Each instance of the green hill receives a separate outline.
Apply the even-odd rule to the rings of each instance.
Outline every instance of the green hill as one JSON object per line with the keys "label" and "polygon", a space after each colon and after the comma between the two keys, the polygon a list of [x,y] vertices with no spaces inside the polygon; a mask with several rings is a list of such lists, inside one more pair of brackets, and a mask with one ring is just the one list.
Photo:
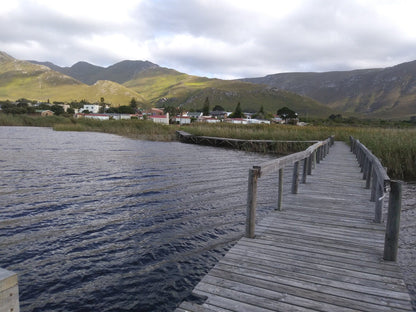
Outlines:
{"label": "green hill", "polygon": [[99,81],[90,87],[73,78],[53,70],[46,66],[34,64],[29,62],[17,60],[3,52],[0,52],[0,100],[15,100],[19,98],[27,98],[32,100],[47,101],[71,101],[75,100],[79,101],[83,99],[92,102],[97,102],[103,97],[107,103],[114,105],[128,105],[133,96],[142,105],[146,105],[145,99],[138,93],[114,82],[108,81]]}
{"label": "green hill", "polygon": [[[90,86],[76,79],[64,74],[68,68],[62,68],[51,63],[41,63],[49,66],[42,65],[34,61],[29,62],[17,60],[5,53],[0,53],[0,100],[13,100],[24,97],[32,100],[47,101],[69,101],[85,99],[90,102],[97,102],[102,98],[113,106],[129,104],[130,100],[134,97],[142,107],[154,106],[161,107],[172,106],[198,110],[202,108],[207,97],[210,102],[210,109],[219,104],[228,111],[233,111],[239,101],[244,111],[257,112],[262,105],[265,112],[276,113],[278,109],[286,106],[297,112],[302,116],[317,117],[327,117],[332,114],[333,110],[310,98],[262,85],[235,80],[224,80],[193,76],[170,69],[160,67],[149,62],[131,61],[123,61],[105,69],[106,73],[116,80],[123,81],[129,78],[134,77],[121,85],[115,81],[99,80]],[[84,62],[79,62],[70,68],[85,81],[94,81],[104,69]],[[61,72],[53,71],[51,67]]]}
{"label": "green hill", "polygon": [[262,105],[265,111],[274,113],[280,108],[287,106],[296,111],[303,116],[317,116],[326,117],[333,113],[333,110],[309,98],[305,97],[289,92],[236,80],[228,80],[212,79],[184,74],[171,69],[163,68],[159,67],[146,70],[140,73],[136,78],[125,83],[123,85],[143,95],[152,105],[161,107],[170,105],[177,106],[181,105],[186,109],[201,109],[207,97],[209,98],[211,110],[215,105],[220,105],[229,111],[233,111],[239,101],[243,110],[248,111],[257,112]]}

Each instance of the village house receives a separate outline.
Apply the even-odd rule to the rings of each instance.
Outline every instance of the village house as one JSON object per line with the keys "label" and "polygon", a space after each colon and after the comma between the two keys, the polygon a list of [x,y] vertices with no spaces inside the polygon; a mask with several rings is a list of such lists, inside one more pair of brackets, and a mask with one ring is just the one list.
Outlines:
{"label": "village house", "polygon": [[92,114],[80,113],[76,113],[75,116],[75,118],[84,118],[100,120],[109,120],[110,118],[111,117],[107,114]]}
{"label": "village house", "polygon": [[181,125],[187,124],[191,124],[191,117],[187,116],[186,116],[180,115],[182,116],[177,116],[173,118],[173,122],[176,123],[180,124]]}
{"label": "village house", "polygon": [[231,113],[232,112],[220,111],[212,111],[211,114],[212,117],[215,118],[220,119],[224,119],[228,117]]}
{"label": "village house", "polygon": [[148,116],[149,119],[156,123],[159,123],[169,125],[169,113],[165,114],[167,115],[156,115]]}
{"label": "village house", "polygon": [[234,124],[248,124],[248,119],[242,118],[229,118],[225,119],[225,123],[226,122]]}
{"label": "village house", "polygon": [[101,106],[96,104],[84,104],[83,108],[80,109],[81,112],[85,111],[89,111],[89,112],[94,114],[98,114]]}
{"label": "village house", "polygon": [[54,115],[54,112],[50,110],[35,110],[36,115],[37,114],[39,114],[43,117],[46,116],[50,116]]}
{"label": "village house", "polygon": [[188,112],[187,111],[186,116],[188,116],[192,119],[199,120],[201,117],[202,119],[203,113],[201,112]]}
{"label": "village house", "polygon": [[270,124],[271,122],[269,120],[255,119],[247,119],[249,125],[250,124]]}
{"label": "village house", "polygon": [[210,123],[217,123],[222,121],[222,120],[215,118],[214,118],[210,116],[203,116],[197,121],[201,122]]}
{"label": "village house", "polygon": [[152,108],[148,110],[145,110],[143,113],[143,114],[151,116],[159,116],[157,115],[161,116],[164,115],[164,111],[162,109],[156,108]]}

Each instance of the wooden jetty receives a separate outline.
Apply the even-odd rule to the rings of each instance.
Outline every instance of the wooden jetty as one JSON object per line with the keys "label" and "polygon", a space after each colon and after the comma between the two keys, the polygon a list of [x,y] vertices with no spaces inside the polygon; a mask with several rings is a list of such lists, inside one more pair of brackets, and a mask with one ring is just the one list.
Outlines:
{"label": "wooden jetty", "polygon": [[[252,208],[256,206],[256,193],[257,181],[273,164],[268,164],[250,169],[248,191],[248,218],[246,236],[237,242],[219,262],[195,287],[193,294],[201,298],[203,303],[183,302],[175,312],[194,311],[347,311],[413,311],[409,295],[396,262],[386,260],[396,260],[399,215],[390,214],[395,210],[400,210],[400,184],[390,180],[370,154],[358,141],[353,141],[352,148],[357,156],[352,153],[349,146],[342,142],[336,142],[328,153],[327,145],[319,146],[310,153],[301,154],[301,159],[294,157],[292,184],[289,191],[284,192],[279,188],[279,195],[276,201],[276,210],[255,225],[249,214],[253,215]],[[382,217],[383,198],[387,194],[389,198],[389,214],[386,227]],[[275,163],[275,169],[279,171],[279,180],[282,180],[283,167]],[[301,179],[298,174],[303,163]]]}
{"label": "wooden jetty", "polygon": [[203,136],[196,136],[183,131],[177,131],[176,134],[178,140],[184,143],[188,143],[218,147],[229,148],[250,151],[258,152],[277,153],[281,155],[304,149],[310,145],[318,141],[301,141],[257,140],[247,140],[217,137]]}

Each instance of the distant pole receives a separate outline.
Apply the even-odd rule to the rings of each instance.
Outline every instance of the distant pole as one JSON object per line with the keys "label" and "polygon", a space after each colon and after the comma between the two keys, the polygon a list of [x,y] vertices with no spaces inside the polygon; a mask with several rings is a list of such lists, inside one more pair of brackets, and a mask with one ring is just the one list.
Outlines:
{"label": "distant pole", "polygon": [[278,192],[278,201],[277,210],[281,211],[282,210],[282,206],[283,188],[283,168],[280,168],[279,171]]}
{"label": "distant pole", "polygon": [[387,261],[396,261],[397,257],[398,244],[400,227],[401,200],[402,194],[402,183],[399,181],[391,181],[390,185],[391,191],[390,189],[389,202],[388,213],[385,237],[384,254],[383,258]]}

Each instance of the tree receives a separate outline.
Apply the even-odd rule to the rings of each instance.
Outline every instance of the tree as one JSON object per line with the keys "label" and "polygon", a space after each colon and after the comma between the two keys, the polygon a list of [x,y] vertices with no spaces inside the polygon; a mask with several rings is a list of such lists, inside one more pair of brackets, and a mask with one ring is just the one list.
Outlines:
{"label": "tree", "polygon": [[262,105],[259,111],[255,113],[252,117],[254,118],[261,119],[265,119],[265,115],[263,105]]}
{"label": "tree", "polygon": [[133,108],[137,108],[138,104],[137,106],[137,102],[135,98],[133,97],[130,102],[130,106]]}
{"label": "tree", "polygon": [[171,123],[174,117],[178,115],[179,113],[179,109],[176,107],[171,105],[164,107],[164,114],[169,114],[169,122]]}
{"label": "tree", "polygon": [[129,106],[120,106],[118,110],[119,113],[122,114],[133,114],[135,113],[135,109]]}
{"label": "tree", "polygon": [[62,106],[55,104],[50,107],[50,110],[54,112],[55,115],[60,115],[65,113],[64,108]]}
{"label": "tree", "polygon": [[239,101],[234,111],[229,117],[232,118],[243,118],[245,117],[243,113],[242,114],[241,105]]}
{"label": "tree", "polygon": [[51,106],[49,104],[45,103],[41,103],[40,105],[39,103],[38,109],[41,110],[51,110]]}
{"label": "tree", "polygon": [[3,103],[1,106],[1,112],[8,114],[23,114],[27,112],[27,109],[24,107],[18,107],[17,105],[10,103]]}
{"label": "tree", "polygon": [[210,104],[209,99],[210,98],[206,97],[203,107],[202,111],[204,116],[209,116],[210,114],[210,106],[209,108]]}
{"label": "tree", "polygon": [[225,110],[222,106],[218,105],[216,105],[213,109],[213,111],[225,111]]}
{"label": "tree", "polygon": [[277,111],[277,115],[283,119],[284,120],[288,119],[297,118],[297,113],[287,107],[283,107]]}

